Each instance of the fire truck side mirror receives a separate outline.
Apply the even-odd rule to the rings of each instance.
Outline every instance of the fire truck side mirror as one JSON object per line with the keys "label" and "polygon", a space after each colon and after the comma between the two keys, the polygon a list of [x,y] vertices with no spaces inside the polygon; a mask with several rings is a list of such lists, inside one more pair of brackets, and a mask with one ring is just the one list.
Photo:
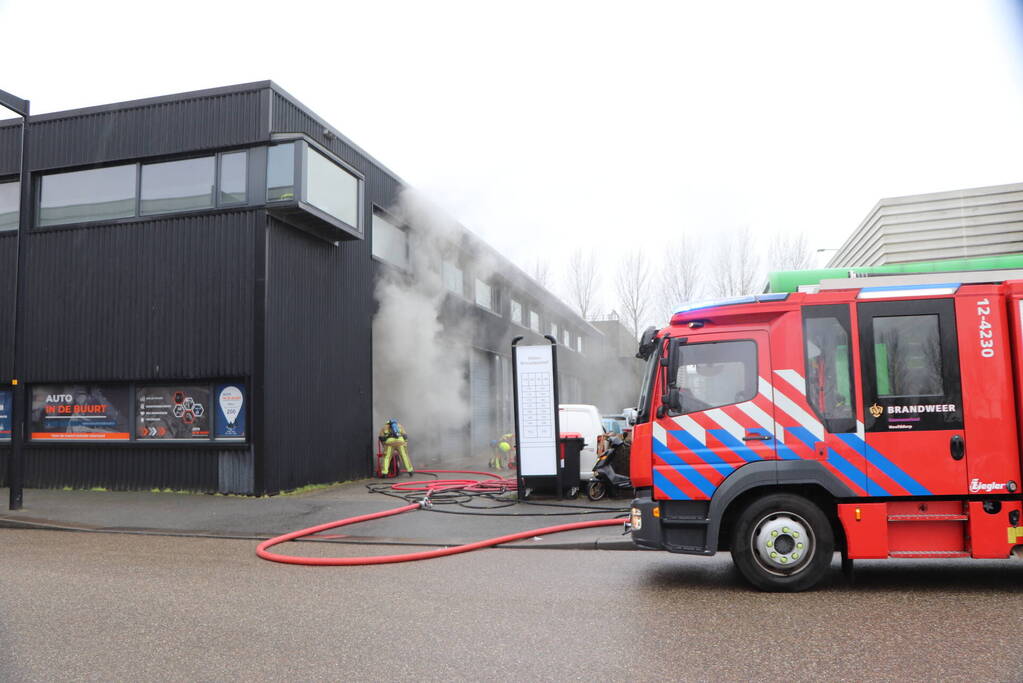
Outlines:
{"label": "fire truck side mirror", "polygon": [[656,337],[658,329],[651,326],[646,329],[641,336],[639,347],[636,357],[646,361],[656,348]]}
{"label": "fire truck side mirror", "polygon": [[659,410],[666,409],[669,414],[677,414],[681,413],[681,407],[680,394],[678,389],[674,387],[670,387],[666,393],[661,396],[662,405]]}

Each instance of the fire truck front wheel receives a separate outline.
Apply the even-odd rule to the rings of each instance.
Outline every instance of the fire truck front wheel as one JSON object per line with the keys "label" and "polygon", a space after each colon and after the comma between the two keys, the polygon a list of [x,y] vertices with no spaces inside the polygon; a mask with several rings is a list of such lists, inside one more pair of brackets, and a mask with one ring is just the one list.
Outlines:
{"label": "fire truck front wheel", "polygon": [[806,498],[791,494],[771,494],[752,501],[739,515],[733,528],[731,551],[734,563],[748,581],[761,590],[779,592],[795,592],[813,588],[829,571],[834,551],[834,535],[830,522],[818,506]]}

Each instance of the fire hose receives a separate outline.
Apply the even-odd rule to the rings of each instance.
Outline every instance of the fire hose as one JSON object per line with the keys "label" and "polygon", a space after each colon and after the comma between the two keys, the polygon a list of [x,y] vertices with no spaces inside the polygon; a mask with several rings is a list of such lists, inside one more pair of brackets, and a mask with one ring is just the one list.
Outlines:
{"label": "fire hose", "polygon": [[425,470],[431,473],[458,473],[483,475],[491,478],[483,481],[473,479],[422,481],[395,484],[392,488],[402,491],[423,491],[425,495],[423,500],[392,509],[343,519],[292,532],[263,541],[257,546],[256,555],[263,559],[281,563],[312,566],[353,566],[396,563],[429,559],[462,553],[536,536],[580,529],[606,526],[623,525],[624,520],[619,518],[595,520],[557,525],[515,533],[461,545],[403,554],[391,555],[337,558],[307,557],[278,554],[269,550],[273,546],[336,528],[396,515],[431,506],[429,495],[434,493],[457,490],[484,491],[510,490],[515,488],[516,481],[497,477],[489,473],[458,470]]}

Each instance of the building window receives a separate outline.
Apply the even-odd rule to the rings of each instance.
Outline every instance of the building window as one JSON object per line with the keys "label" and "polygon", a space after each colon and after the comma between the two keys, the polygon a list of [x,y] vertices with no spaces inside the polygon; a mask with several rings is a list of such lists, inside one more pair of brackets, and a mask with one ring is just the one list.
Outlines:
{"label": "building window", "polygon": [[558,327],[556,323],[550,323],[550,330],[549,334],[556,340],[558,339]]}
{"label": "building window", "polygon": [[570,337],[570,333],[567,329],[563,329],[562,334],[562,345],[568,348],[571,349]]}
{"label": "building window", "polygon": [[17,229],[19,225],[19,205],[20,182],[10,182],[0,183],[0,231],[11,230]]}
{"label": "building window", "polygon": [[180,211],[197,210],[213,208],[215,199],[215,156],[142,165],[140,214],[145,215]]}
{"label": "building window", "polygon": [[521,325],[523,324],[523,308],[521,303],[512,298],[510,301],[510,315],[512,322]]}
{"label": "building window", "polygon": [[286,201],[295,199],[295,143],[289,143],[269,147],[267,161],[267,201]]}
{"label": "building window", "polygon": [[529,317],[530,322],[529,326],[531,330],[537,333],[540,333],[540,319],[539,314],[535,311],[530,310]]}
{"label": "building window", "polygon": [[222,206],[244,204],[247,200],[247,152],[243,151],[221,154],[220,159],[220,168],[218,205]]}
{"label": "building window", "polygon": [[372,218],[372,255],[391,264],[407,270],[410,265],[409,242],[408,233],[375,211]]}
{"label": "building window", "polygon": [[306,146],[307,150],[303,191],[303,200],[333,217],[355,228],[359,226],[358,214],[359,210],[359,179],[310,147]]}
{"label": "building window", "polygon": [[476,279],[475,284],[475,300],[476,304],[488,310],[494,310],[494,291],[492,287],[481,280]]}
{"label": "building window", "polygon": [[136,184],[137,166],[128,165],[48,175],[41,178],[38,225],[43,226],[134,217],[136,213]]}
{"label": "building window", "polygon": [[[41,227],[189,211],[205,210],[220,206],[243,204],[247,202],[247,152],[241,151],[188,159],[119,166],[46,175],[41,178],[37,225]],[[0,231],[5,227],[7,183],[0,186]],[[219,162],[219,190],[217,174]]]}
{"label": "building window", "polygon": [[442,278],[444,285],[447,290],[464,297],[464,290],[463,271],[456,265],[453,262],[445,260],[442,266]]}
{"label": "building window", "polygon": [[583,349],[583,340],[582,336],[577,336],[576,339],[576,350],[578,353],[582,353]]}

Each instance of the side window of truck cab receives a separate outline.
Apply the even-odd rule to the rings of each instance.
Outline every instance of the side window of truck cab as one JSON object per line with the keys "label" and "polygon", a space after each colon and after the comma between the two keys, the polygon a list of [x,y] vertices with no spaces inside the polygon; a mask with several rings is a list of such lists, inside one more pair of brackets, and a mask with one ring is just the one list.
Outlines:
{"label": "side window of truck cab", "polygon": [[805,306],[803,314],[804,351],[807,402],[830,433],[854,433],[856,416],[853,386],[853,376],[850,316],[848,305]]}
{"label": "side window of truck cab", "polygon": [[680,345],[676,354],[677,362],[672,371],[679,394],[682,415],[751,400],[756,396],[758,390],[757,351],[755,342],[748,340],[685,344]]}

